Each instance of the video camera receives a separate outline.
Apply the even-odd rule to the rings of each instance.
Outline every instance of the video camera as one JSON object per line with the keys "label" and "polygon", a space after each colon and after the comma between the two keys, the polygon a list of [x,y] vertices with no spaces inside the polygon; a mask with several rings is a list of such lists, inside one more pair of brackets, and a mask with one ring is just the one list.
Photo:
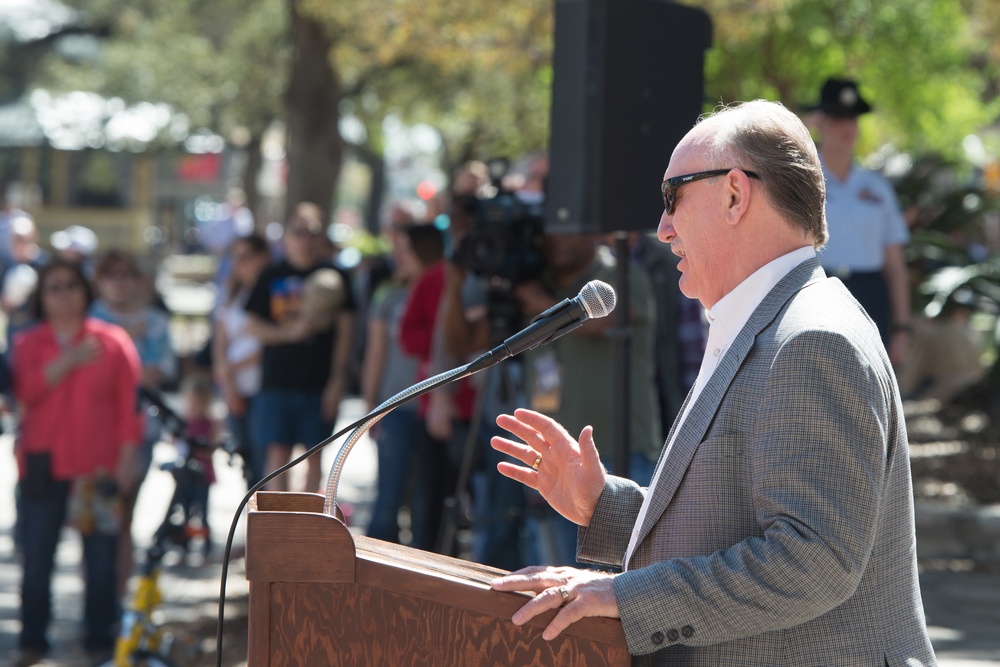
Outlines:
{"label": "video camera", "polygon": [[488,278],[503,290],[538,277],[544,267],[544,196],[535,201],[503,189],[502,182],[507,170],[506,160],[492,160],[489,165],[495,195],[487,198],[469,198],[460,202],[467,212],[472,212],[474,206],[475,220],[471,231],[454,253],[453,261],[480,276]]}
{"label": "video camera", "polygon": [[544,197],[536,195],[537,199],[503,189],[502,183],[507,171],[506,160],[495,160],[488,163],[495,195],[485,198],[468,198],[457,202],[467,214],[475,216],[471,231],[454,251],[452,261],[484,279],[486,284],[488,317],[492,335],[500,340],[520,328],[522,317],[520,305],[514,297],[512,289],[517,285],[538,278],[545,266],[544,247]]}

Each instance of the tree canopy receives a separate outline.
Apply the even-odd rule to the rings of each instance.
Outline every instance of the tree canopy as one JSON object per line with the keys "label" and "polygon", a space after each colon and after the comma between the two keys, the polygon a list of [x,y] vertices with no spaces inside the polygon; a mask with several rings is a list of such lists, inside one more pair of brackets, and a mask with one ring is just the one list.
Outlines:
{"label": "tree canopy", "polygon": [[[192,127],[208,127],[235,142],[260,134],[272,120],[294,117],[291,106],[310,103],[293,95],[292,61],[299,49],[289,16],[298,16],[313,25],[328,46],[324,63],[338,89],[317,116],[336,127],[343,113],[358,118],[366,129],[363,148],[376,156],[383,153],[381,123],[390,115],[436,127],[444,142],[443,164],[447,169],[466,159],[518,154],[545,147],[549,121],[553,16],[552,0],[512,0],[505,2],[430,0],[261,0],[249,4],[235,0],[178,0],[166,4],[147,0],[69,0],[106,33],[99,62],[77,62],[52,56],[46,61],[35,84],[55,90],[90,90],[135,101],[165,102],[190,117]],[[761,97],[780,100],[794,110],[816,99],[821,81],[832,75],[855,77],[878,111],[862,124],[863,152],[891,143],[901,150],[959,155],[965,135],[985,132],[993,156],[1000,152],[1000,141],[988,137],[1000,111],[1000,7],[989,0],[895,0],[700,0],[713,19],[714,39],[706,60],[706,98],[724,102]],[[342,160],[335,148],[314,159]],[[290,162],[306,158],[289,152]]]}
{"label": "tree canopy", "polygon": [[90,90],[132,102],[147,101],[168,103],[188,116],[193,127],[207,127],[228,136],[235,127],[258,128],[283,113],[281,100],[290,47],[286,34],[286,16],[281,0],[267,0],[250,4],[229,0],[215,0],[210,3],[188,0],[166,3],[111,0],[73,1],[83,11],[93,26],[105,26],[109,35],[103,42],[98,61],[80,61],[51,56],[46,60],[46,69],[37,84],[59,90]]}
{"label": "tree canopy", "polygon": [[1000,112],[996,89],[1000,78],[1000,33],[996,30],[1000,16],[995,3],[946,0],[897,0],[891,3],[862,0],[704,0],[704,7],[714,17],[715,43],[707,62],[706,93],[710,98],[728,101],[761,97],[779,100],[794,109],[817,100],[821,84],[828,76],[846,76],[858,80],[865,98],[871,100],[877,112],[864,121],[862,152],[870,152],[889,142],[907,151],[958,154],[963,138],[992,124]]}

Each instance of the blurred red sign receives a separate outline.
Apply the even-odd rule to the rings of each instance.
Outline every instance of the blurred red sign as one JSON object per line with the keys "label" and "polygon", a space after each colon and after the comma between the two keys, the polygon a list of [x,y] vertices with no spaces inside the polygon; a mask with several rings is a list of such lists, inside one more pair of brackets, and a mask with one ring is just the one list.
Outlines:
{"label": "blurred red sign", "polygon": [[217,153],[205,153],[203,154],[190,154],[182,156],[178,161],[176,166],[178,178],[182,181],[189,182],[216,181],[220,178],[222,166],[222,155]]}

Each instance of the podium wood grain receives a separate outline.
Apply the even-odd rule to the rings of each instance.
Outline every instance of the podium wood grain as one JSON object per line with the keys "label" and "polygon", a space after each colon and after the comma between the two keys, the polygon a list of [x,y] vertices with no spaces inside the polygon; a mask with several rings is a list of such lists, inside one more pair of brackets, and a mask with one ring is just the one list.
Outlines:
{"label": "podium wood grain", "polygon": [[616,666],[630,663],[620,622],[614,619],[583,619],[550,643],[540,637],[555,611],[519,628],[508,619],[527,600],[525,595],[490,590],[488,582],[502,570],[350,534],[343,522],[322,513],[323,496],[312,494],[259,492],[251,501],[247,525],[246,570],[250,588],[248,667],[327,667],[355,665],[485,666],[504,665]]}

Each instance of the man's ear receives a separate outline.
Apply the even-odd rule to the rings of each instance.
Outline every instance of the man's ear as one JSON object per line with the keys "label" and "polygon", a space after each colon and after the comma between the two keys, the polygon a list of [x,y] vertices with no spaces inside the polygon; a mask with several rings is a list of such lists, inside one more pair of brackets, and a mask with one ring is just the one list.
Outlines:
{"label": "man's ear", "polygon": [[742,170],[733,169],[726,176],[725,184],[728,201],[726,211],[726,219],[728,224],[735,225],[739,223],[748,210],[751,197],[751,188],[750,179]]}

